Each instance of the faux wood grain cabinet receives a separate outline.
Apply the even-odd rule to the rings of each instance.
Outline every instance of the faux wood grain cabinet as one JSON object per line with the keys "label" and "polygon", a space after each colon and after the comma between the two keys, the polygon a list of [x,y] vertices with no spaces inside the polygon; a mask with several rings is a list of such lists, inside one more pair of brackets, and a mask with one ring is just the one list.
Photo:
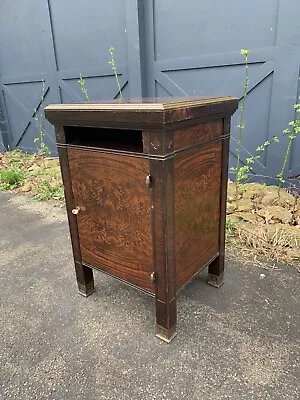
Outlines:
{"label": "faux wood grain cabinet", "polygon": [[223,283],[226,192],[231,115],[237,109],[237,99],[229,97],[222,98],[142,99],[138,101],[52,105],[45,108],[46,118],[55,125],[57,143],[65,191],[65,195],[79,292],[87,297],[94,291],[93,268],[98,269],[126,282],[155,296],[157,336],[168,342],[176,335],[176,299],[178,291],[204,267],[208,266],[208,282],[217,288]]}

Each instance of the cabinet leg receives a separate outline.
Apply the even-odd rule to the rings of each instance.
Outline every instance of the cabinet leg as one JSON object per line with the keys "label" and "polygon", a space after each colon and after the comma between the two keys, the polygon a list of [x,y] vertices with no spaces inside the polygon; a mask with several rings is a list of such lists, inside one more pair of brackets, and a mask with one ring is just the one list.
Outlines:
{"label": "cabinet leg", "polygon": [[224,255],[220,255],[209,265],[208,270],[208,284],[212,286],[217,288],[221,287],[224,282]]}
{"label": "cabinet leg", "polygon": [[79,293],[85,297],[87,297],[92,294],[95,290],[94,287],[94,283],[93,272],[91,268],[84,266],[79,262],[75,261],[75,268],[78,287]]}
{"label": "cabinet leg", "polygon": [[160,339],[168,343],[170,343],[177,334],[176,329],[176,320],[177,316],[176,305],[176,297],[170,303],[166,303],[157,299],[156,300],[156,336]]}

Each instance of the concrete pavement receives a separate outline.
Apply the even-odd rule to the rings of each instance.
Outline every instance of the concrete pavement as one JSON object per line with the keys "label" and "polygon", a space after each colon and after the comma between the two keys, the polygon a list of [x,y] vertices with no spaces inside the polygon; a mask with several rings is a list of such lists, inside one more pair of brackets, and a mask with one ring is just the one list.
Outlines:
{"label": "concrete pavement", "polygon": [[[250,264],[244,265],[234,260],[227,261],[225,284],[219,290],[206,285],[207,271],[203,271],[178,297],[178,335],[170,345],[155,338],[154,299],[100,273],[95,272],[96,293],[86,299],[77,293],[65,208],[55,207],[52,202],[38,203],[26,196],[0,192],[0,254],[1,258],[0,283],[0,399],[104,400],[196,399],[207,400],[230,399],[286,399],[293,400],[300,399],[300,273],[286,266],[277,271],[262,271]],[[261,272],[266,275],[263,280],[260,276]]]}

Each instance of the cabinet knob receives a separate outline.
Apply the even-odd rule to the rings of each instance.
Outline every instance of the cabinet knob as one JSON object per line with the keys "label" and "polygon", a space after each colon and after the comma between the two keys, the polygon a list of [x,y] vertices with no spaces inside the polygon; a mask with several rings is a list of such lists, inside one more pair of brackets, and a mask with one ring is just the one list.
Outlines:
{"label": "cabinet knob", "polygon": [[146,178],[146,186],[149,188],[153,187],[152,186],[152,180],[151,175],[147,175]]}
{"label": "cabinet knob", "polygon": [[72,209],[71,213],[72,211],[72,214],[77,215],[79,213],[80,209],[80,208],[78,205],[76,208]]}
{"label": "cabinet knob", "polygon": [[155,283],[157,277],[155,272],[152,272],[150,276],[150,283],[153,284]]}

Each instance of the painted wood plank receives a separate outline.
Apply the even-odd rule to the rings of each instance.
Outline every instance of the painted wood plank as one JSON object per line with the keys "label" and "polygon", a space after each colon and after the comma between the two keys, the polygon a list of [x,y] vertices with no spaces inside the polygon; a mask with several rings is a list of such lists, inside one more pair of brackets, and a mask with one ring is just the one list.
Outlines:
{"label": "painted wood plank", "polygon": [[[244,57],[240,53],[240,51],[236,51],[234,52],[229,52],[208,54],[200,55],[192,57],[179,57],[175,59],[171,59],[155,61],[154,64],[155,71],[173,71],[191,69],[197,68],[197,69],[223,66],[240,65],[244,65]],[[274,54],[274,47],[267,47],[269,48],[255,49],[251,49],[251,56],[249,62],[251,64],[264,62],[273,60]]]}

